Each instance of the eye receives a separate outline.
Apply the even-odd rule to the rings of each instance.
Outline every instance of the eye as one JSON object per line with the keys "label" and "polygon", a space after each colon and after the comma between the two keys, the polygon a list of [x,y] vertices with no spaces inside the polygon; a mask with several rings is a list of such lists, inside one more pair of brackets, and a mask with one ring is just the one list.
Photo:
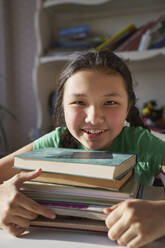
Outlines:
{"label": "eye", "polygon": [[73,102],[72,103],[72,104],[79,105],[85,105],[85,102],[81,101],[75,101]]}
{"label": "eye", "polygon": [[107,101],[103,104],[106,105],[113,105],[117,103],[114,101],[109,101],[111,100]]}

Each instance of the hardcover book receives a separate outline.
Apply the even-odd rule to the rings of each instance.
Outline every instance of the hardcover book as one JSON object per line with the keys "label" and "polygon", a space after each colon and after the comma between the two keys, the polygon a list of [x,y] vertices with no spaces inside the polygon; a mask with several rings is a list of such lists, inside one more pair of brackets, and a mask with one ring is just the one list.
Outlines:
{"label": "hardcover book", "polygon": [[130,169],[129,171],[123,174],[120,178],[111,180],[105,179],[94,178],[71,175],[63,174],[52,173],[42,172],[40,176],[32,180],[35,182],[52,183],[56,184],[69,185],[83,187],[97,188],[101,188],[111,190],[119,190],[130,178],[133,174],[133,169]]}
{"label": "hardcover book", "polygon": [[42,167],[42,172],[47,172],[60,174],[64,174],[96,178],[109,179],[115,179],[122,175],[125,172],[132,168],[136,165],[136,154],[130,154],[112,153],[104,151],[86,151],[78,149],[54,148],[47,148],[39,150],[25,153],[21,154],[15,156],[14,167],[23,170],[34,170]]}

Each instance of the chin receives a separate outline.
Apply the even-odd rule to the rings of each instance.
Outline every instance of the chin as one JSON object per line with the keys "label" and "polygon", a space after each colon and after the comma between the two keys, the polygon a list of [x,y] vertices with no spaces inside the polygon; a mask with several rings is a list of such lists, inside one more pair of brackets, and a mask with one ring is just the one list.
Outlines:
{"label": "chin", "polygon": [[105,150],[106,148],[102,146],[92,145],[90,146],[84,146],[89,150]]}

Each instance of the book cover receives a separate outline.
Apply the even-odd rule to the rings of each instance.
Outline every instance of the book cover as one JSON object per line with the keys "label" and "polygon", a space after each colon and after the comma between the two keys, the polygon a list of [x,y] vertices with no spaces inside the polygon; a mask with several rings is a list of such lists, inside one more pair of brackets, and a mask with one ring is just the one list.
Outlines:
{"label": "book cover", "polygon": [[25,153],[21,154],[15,156],[14,167],[23,170],[34,170],[42,167],[43,172],[48,172],[52,173],[74,175],[79,176],[83,176],[95,178],[110,179],[114,179],[118,177],[122,174],[129,169],[134,167],[136,164],[136,154],[130,154],[112,153],[104,151],[87,151],[75,149],[55,148],[47,148],[39,150]]}
{"label": "book cover", "polygon": [[133,173],[133,169],[130,169],[130,170],[123,174],[120,178],[112,180],[102,179],[78,176],[52,173],[42,172],[40,176],[32,180],[36,182],[41,182],[58,184],[69,185],[85,187],[96,188],[101,188],[109,190],[119,190],[129,179],[132,175]]}

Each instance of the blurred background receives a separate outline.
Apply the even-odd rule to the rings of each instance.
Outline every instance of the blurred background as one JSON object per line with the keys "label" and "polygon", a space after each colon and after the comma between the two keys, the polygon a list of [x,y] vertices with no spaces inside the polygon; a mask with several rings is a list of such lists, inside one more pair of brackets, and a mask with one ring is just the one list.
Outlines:
{"label": "blurred background", "polygon": [[[13,0],[0,0],[0,128],[1,132],[0,137],[0,151],[5,153],[11,152],[27,144],[36,138],[52,129],[53,125],[51,117],[53,105],[56,99],[55,84],[56,79],[70,55],[76,53],[77,50],[81,50],[89,48],[94,48],[101,49],[98,47],[108,41],[106,46],[111,50],[119,52],[119,55],[125,59],[133,75],[134,85],[137,96],[137,105],[144,122],[154,130],[160,133],[165,133],[164,115],[165,69],[165,4],[164,0],[137,0],[133,1],[129,0],[124,1],[120,0],[97,0],[91,1],[81,0],[73,1],[63,0],[59,1],[53,0]],[[152,28],[144,30],[134,48],[122,50],[122,43],[132,36],[142,28],[149,22],[156,23]],[[155,49],[154,45],[159,41],[164,42]]]}

